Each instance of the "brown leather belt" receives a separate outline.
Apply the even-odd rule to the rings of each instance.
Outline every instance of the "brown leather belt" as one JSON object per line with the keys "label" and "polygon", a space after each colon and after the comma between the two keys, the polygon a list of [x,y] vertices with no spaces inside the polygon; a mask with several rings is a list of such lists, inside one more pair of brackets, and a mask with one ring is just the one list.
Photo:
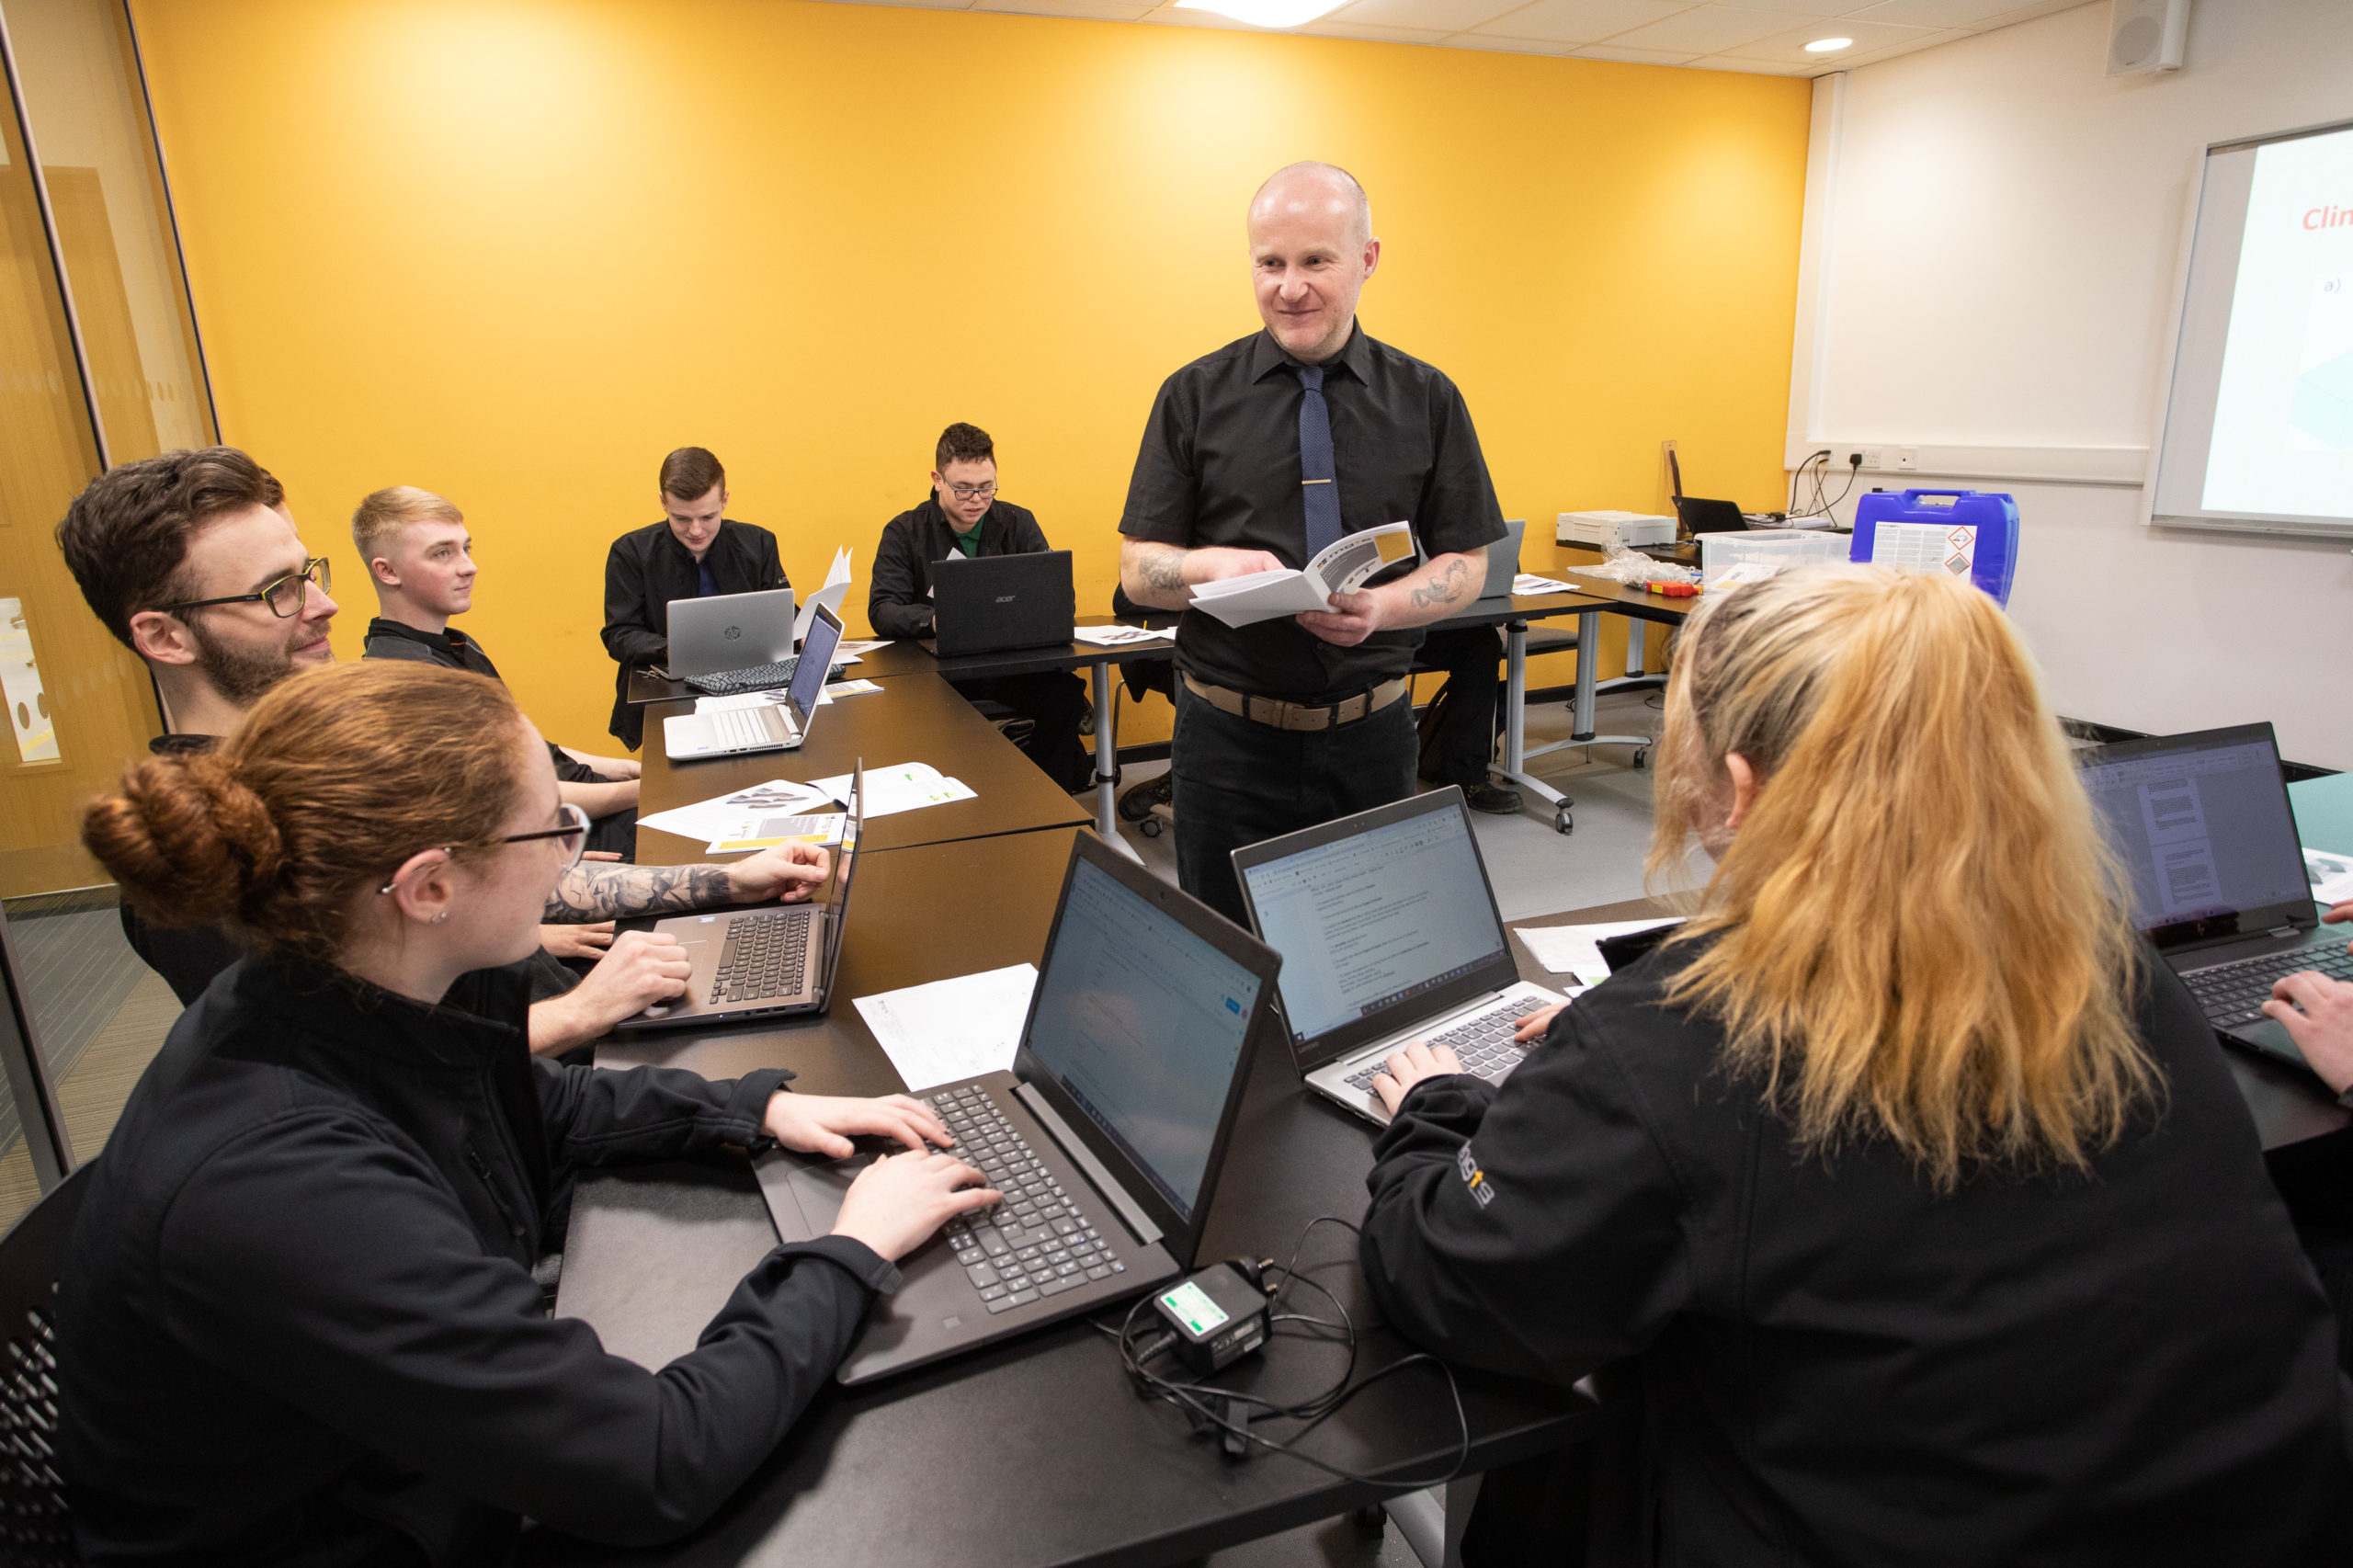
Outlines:
{"label": "brown leather belt", "polygon": [[1205,683],[1186,673],[1182,677],[1188,688],[1219,710],[1287,731],[1320,731],[1356,722],[1384,709],[1410,692],[1410,678],[1402,676],[1334,705],[1313,706],[1242,693]]}

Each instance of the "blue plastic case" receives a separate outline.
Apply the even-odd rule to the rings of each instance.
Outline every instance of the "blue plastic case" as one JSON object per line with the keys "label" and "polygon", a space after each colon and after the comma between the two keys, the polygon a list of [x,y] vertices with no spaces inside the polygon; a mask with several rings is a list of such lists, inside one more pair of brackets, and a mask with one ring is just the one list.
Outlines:
{"label": "blue plastic case", "polygon": [[2006,607],[2012,584],[2017,553],[2018,512],[2014,497],[2008,494],[1958,490],[1907,489],[1899,494],[1875,491],[1859,499],[1849,558],[1852,562],[1963,574]]}

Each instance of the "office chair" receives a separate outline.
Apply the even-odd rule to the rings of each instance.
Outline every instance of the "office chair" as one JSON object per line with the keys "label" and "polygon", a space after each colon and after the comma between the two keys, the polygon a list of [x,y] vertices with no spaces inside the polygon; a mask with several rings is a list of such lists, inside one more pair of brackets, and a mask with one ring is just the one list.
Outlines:
{"label": "office chair", "polygon": [[55,1468],[54,1451],[59,1417],[54,1347],[55,1278],[63,1252],[87,1187],[91,1165],[85,1163],[26,1213],[0,1242],[0,1331],[8,1334],[0,1372],[0,1558],[21,1568],[67,1568],[78,1562],[63,1481]]}

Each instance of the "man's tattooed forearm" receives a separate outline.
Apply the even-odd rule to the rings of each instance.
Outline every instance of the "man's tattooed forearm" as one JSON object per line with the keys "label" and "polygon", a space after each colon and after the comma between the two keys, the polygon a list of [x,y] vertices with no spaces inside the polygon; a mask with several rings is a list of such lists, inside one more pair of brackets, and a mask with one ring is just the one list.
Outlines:
{"label": "man's tattooed forearm", "polygon": [[1145,585],[1155,591],[1179,591],[1187,587],[1184,577],[1184,551],[1175,547],[1161,546],[1139,552],[1138,562]]}
{"label": "man's tattooed forearm", "polygon": [[722,867],[704,865],[656,868],[584,863],[566,870],[545,906],[545,917],[551,922],[592,922],[703,907],[730,901],[727,873]]}
{"label": "man's tattooed forearm", "polygon": [[1443,567],[1428,579],[1412,590],[1410,600],[1415,607],[1425,608],[1447,604],[1455,597],[1468,574],[1469,564],[1463,558],[1457,556],[1447,561]]}

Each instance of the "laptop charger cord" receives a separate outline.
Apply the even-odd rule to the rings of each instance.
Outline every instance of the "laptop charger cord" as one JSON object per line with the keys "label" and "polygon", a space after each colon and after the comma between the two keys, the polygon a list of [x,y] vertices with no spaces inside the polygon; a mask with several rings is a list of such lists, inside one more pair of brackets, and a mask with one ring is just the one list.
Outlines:
{"label": "laptop charger cord", "polygon": [[[1283,1454],[1344,1481],[1406,1492],[1443,1484],[1462,1474],[1470,1457],[1470,1433],[1458,1382],[1445,1361],[1426,1353],[1412,1353],[1358,1379],[1358,1332],[1339,1297],[1295,1267],[1310,1235],[1317,1226],[1328,1223],[1359,1234],[1358,1225],[1335,1216],[1320,1216],[1303,1228],[1288,1262],[1234,1257],[1226,1263],[1268,1297],[1267,1326],[1290,1325],[1305,1336],[1336,1339],[1347,1346],[1347,1359],[1337,1380],[1305,1400],[1285,1403],[1155,1369],[1178,1346],[1180,1335],[1148,1311],[1155,1298],[1148,1296],[1133,1303],[1117,1329],[1098,1321],[1092,1325],[1118,1343],[1123,1371],[1140,1397],[1165,1402],[1183,1412],[1192,1431],[1218,1436],[1222,1454],[1239,1461],[1258,1449]],[[1446,1381],[1461,1436],[1455,1460],[1443,1475],[1422,1479],[1359,1474],[1302,1451],[1301,1441],[1366,1390],[1416,1365],[1436,1367]],[[1293,1285],[1303,1285],[1326,1299],[1337,1320],[1282,1309]],[[1281,1437],[1270,1437],[1252,1426],[1272,1421],[1296,1421],[1303,1424]]]}

